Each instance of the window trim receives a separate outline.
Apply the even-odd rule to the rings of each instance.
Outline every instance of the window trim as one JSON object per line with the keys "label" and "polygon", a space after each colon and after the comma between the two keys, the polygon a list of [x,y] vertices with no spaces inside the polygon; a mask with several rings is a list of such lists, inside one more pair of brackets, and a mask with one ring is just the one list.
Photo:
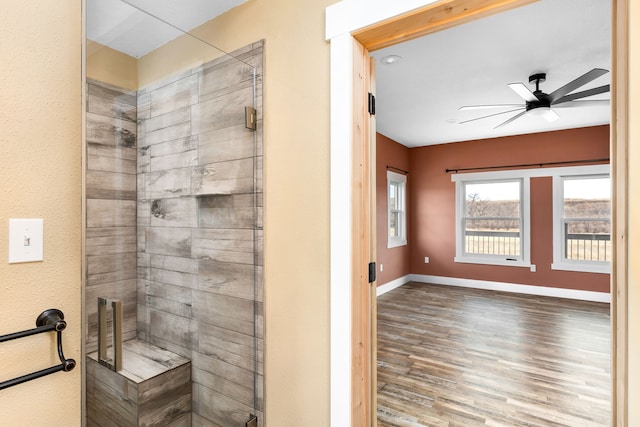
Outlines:
{"label": "window trim", "polygon": [[553,176],[553,261],[551,265],[552,270],[611,274],[611,262],[568,260],[563,256],[564,251],[563,236],[563,225],[564,182],[565,178],[576,178],[581,177],[588,178],[600,176],[605,176],[611,178],[610,171],[610,165],[595,165],[570,168],[563,168],[568,169],[565,173],[559,174]]}
{"label": "window trim", "polygon": [[[598,164],[596,165],[559,167],[482,172],[456,173],[451,176],[452,182],[456,183],[456,253],[455,262],[467,262],[471,263],[528,267],[532,266],[530,259],[530,200],[528,191],[529,187],[529,179],[535,177],[554,177],[554,184],[552,197],[553,201],[553,227],[559,226],[558,217],[559,213],[557,203],[555,177],[566,176],[611,175],[611,169],[610,164]],[[526,222],[522,228],[526,227],[528,244],[526,248],[526,261],[521,264],[510,263],[487,262],[483,260],[464,258],[458,256],[461,249],[459,241],[460,235],[461,222],[459,205],[461,196],[458,181],[479,181],[509,179],[520,177],[525,179],[527,191],[526,198],[527,207]],[[556,227],[553,231],[554,246],[553,251],[554,260],[551,266],[551,270],[585,271],[599,273],[610,273],[611,267],[606,268],[588,268],[570,265],[574,269],[568,270],[566,263],[562,264],[555,262],[556,254],[562,255],[561,248],[557,250],[555,241],[557,234]]]}
{"label": "window trim", "polygon": [[[407,245],[407,179],[406,175],[397,173],[392,171],[387,171],[387,248],[393,248]],[[398,198],[403,208],[399,210],[400,214],[399,226],[400,230],[400,236],[390,236],[391,206],[389,202],[390,197],[389,190],[391,182],[401,183],[401,197]]]}
{"label": "window trim", "polygon": [[[516,267],[530,267],[530,204],[529,200],[530,188],[529,177],[520,170],[512,171],[486,172],[459,174],[452,175],[452,179],[456,184],[456,206],[455,210],[456,218],[456,254],[454,258],[454,262],[462,263],[483,264]],[[504,182],[506,181],[520,181],[521,221],[520,233],[521,243],[521,254],[515,261],[509,260],[503,255],[494,255],[464,254],[464,230],[465,184],[470,183],[481,183]]]}

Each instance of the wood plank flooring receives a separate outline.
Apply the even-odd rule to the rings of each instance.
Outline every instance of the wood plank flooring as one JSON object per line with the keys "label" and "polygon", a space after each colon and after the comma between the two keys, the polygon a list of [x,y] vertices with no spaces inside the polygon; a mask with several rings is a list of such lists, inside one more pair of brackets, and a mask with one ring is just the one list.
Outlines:
{"label": "wood plank flooring", "polygon": [[467,427],[480,426],[577,427],[610,426],[610,325],[609,304],[597,303],[424,284],[412,282],[378,297],[378,427],[462,426]]}

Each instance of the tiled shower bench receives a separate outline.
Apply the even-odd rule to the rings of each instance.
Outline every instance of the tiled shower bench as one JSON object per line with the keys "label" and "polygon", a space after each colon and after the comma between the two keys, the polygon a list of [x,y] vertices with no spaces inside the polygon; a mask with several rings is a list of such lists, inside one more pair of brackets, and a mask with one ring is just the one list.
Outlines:
{"label": "tiled shower bench", "polygon": [[137,339],[122,342],[122,368],[118,373],[98,363],[98,352],[87,355],[87,412],[88,426],[158,426],[181,427],[191,426],[191,362],[186,358]]}

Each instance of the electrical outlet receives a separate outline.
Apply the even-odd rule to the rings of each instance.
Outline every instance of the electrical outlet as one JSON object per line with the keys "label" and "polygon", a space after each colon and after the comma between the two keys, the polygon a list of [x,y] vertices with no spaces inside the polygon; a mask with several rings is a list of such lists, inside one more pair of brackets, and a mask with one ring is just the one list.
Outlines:
{"label": "electrical outlet", "polygon": [[532,272],[536,272],[536,265],[534,264],[533,263],[530,267],[530,271]]}
{"label": "electrical outlet", "polygon": [[428,264],[430,262],[429,257],[425,257],[424,260],[425,264]]}
{"label": "electrical outlet", "polygon": [[383,264],[380,264],[380,272],[383,272]]}

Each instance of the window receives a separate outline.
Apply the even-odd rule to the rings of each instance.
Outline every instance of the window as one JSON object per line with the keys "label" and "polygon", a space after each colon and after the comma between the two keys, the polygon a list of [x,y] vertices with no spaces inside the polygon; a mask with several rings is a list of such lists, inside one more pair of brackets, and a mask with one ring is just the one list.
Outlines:
{"label": "window", "polygon": [[592,175],[577,175],[559,176],[554,178],[554,262],[553,269],[579,271],[609,273],[612,254],[611,229],[611,182],[608,174],[594,174]]}
{"label": "window", "polygon": [[[604,273],[610,272],[612,250],[611,235],[611,196],[610,165],[600,165],[545,168],[454,174],[451,179],[456,185],[456,262],[531,267],[530,248],[530,202],[529,195],[530,179],[538,177],[553,177],[553,258],[552,269]],[[535,233],[551,232],[543,229]]]}
{"label": "window", "polygon": [[529,265],[528,219],[528,179],[518,177],[503,179],[472,179],[457,182],[457,229],[456,262],[463,262],[506,265]]}
{"label": "window", "polygon": [[406,221],[406,176],[391,171],[387,171],[388,207],[388,248],[406,245],[407,241],[406,232],[407,232]]}

